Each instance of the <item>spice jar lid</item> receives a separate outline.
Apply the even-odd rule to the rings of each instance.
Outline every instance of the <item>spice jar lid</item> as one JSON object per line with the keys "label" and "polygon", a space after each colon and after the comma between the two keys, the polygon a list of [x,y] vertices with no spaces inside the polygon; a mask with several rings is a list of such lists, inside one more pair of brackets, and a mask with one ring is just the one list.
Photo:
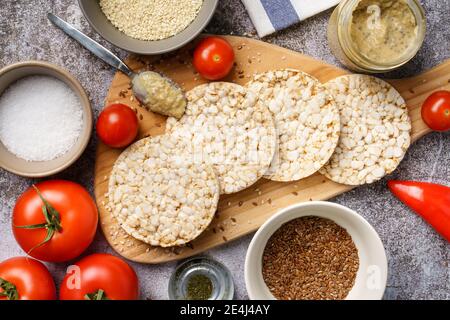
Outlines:
{"label": "spice jar lid", "polygon": [[169,282],[169,298],[173,300],[201,300],[203,296],[205,300],[232,300],[234,295],[234,283],[230,271],[222,264],[208,257],[196,257],[185,261],[178,266],[172,275]]}

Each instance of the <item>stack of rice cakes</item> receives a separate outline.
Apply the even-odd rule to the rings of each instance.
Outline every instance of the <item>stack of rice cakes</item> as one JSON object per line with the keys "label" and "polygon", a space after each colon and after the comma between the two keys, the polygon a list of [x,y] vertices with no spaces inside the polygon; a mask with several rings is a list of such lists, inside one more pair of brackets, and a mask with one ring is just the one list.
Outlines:
{"label": "stack of rice cakes", "polygon": [[179,120],[172,118],[167,119],[166,133],[162,136],[145,138],[128,147],[116,161],[109,180],[108,208],[128,234],[153,246],[169,247],[183,245],[195,239],[206,229],[214,217],[220,195],[238,192],[249,187],[262,177],[275,181],[295,181],[319,172],[336,182],[351,185],[359,185],[376,181],[395,170],[409,148],[411,125],[405,102],[398,92],[386,82],[370,76],[358,75],[341,76],[323,85],[314,77],[297,70],[285,69],[256,74],[245,87],[233,83],[218,82],[201,85],[187,92],[188,104],[185,115]]}

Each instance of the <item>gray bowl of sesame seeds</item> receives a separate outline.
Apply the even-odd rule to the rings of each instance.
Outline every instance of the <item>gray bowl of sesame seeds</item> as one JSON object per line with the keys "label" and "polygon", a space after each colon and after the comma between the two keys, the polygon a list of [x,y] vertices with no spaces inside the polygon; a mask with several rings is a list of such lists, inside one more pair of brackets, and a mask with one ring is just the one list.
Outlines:
{"label": "gray bowl of sesame seeds", "polygon": [[200,34],[212,18],[219,0],[176,0],[154,1],[150,6],[138,0],[136,7],[130,7],[130,2],[126,2],[114,0],[78,0],[85,17],[93,28],[106,40],[116,46],[134,53],[146,55],[155,55],[173,51],[183,46]]}
{"label": "gray bowl of sesame seeds", "polygon": [[249,298],[253,300],[271,300],[275,299],[290,300],[342,300],[378,300],[383,297],[387,280],[387,259],[383,245],[378,235],[371,225],[361,216],[349,208],[331,202],[313,201],[291,206],[280,211],[267,221],[257,232],[250,243],[245,260],[245,281]]}

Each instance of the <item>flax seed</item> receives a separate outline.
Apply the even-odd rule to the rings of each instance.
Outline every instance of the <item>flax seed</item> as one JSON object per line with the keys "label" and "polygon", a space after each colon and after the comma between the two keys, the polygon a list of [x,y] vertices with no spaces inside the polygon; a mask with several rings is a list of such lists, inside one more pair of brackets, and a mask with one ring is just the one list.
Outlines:
{"label": "flax seed", "polygon": [[309,216],[293,220],[285,224],[272,235],[268,242],[264,251],[262,272],[264,280],[275,298],[282,300],[301,300],[306,299],[321,300],[325,299],[330,300],[344,299],[353,287],[359,266],[358,251],[351,237],[345,229],[330,220],[318,217]]}

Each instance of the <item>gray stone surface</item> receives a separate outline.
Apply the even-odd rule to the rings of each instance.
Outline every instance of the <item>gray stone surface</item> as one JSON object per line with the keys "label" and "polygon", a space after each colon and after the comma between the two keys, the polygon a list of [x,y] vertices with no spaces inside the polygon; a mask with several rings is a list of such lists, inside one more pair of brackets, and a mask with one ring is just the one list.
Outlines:
{"label": "gray stone surface", "polygon": [[[389,276],[385,299],[450,299],[450,274],[449,269],[450,245],[433,231],[427,224],[401,204],[386,190],[386,179],[372,185],[361,187],[331,200],[356,210],[368,220],[379,233],[387,251],[389,263]],[[56,13],[111,49],[124,58],[127,53],[112,47],[92,31],[74,0],[3,0],[0,7],[0,67],[22,60],[35,59],[50,61],[66,68],[80,80],[90,96],[96,115],[103,106],[103,101],[114,72],[108,67],[49,24],[45,14],[50,11]],[[414,179],[450,185],[450,134],[434,133],[423,138],[412,146],[400,167],[390,178]],[[427,12],[428,30],[425,44],[415,59],[405,67],[389,76],[398,77],[413,75],[432,67],[450,57],[450,0],[428,0],[422,1]],[[263,40],[339,65],[326,44],[326,26],[330,13],[329,11]],[[35,181],[19,177],[0,169],[0,261],[10,257],[24,254],[15,242],[11,232],[10,223],[11,214],[16,198]],[[220,34],[254,34],[254,29],[240,0],[221,0],[218,10],[207,31]],[[243,274],[245,252],[252,236],[248,236],[207,253],[227,265],[232,271],[236,287],[236,298],[247,298]],[[175,263],[153,266],[141,265],[133,263],[141,282],[142,298],[167,299],[167,284]],[[95,137],[93,137],[88,149],[77,163],[56,177],[77,181],[92,191],[94,161]],[[113,252],[99,232],[95,241],[86,254],[94,252]],[[48,264],[59,283],[68,264]]]}

